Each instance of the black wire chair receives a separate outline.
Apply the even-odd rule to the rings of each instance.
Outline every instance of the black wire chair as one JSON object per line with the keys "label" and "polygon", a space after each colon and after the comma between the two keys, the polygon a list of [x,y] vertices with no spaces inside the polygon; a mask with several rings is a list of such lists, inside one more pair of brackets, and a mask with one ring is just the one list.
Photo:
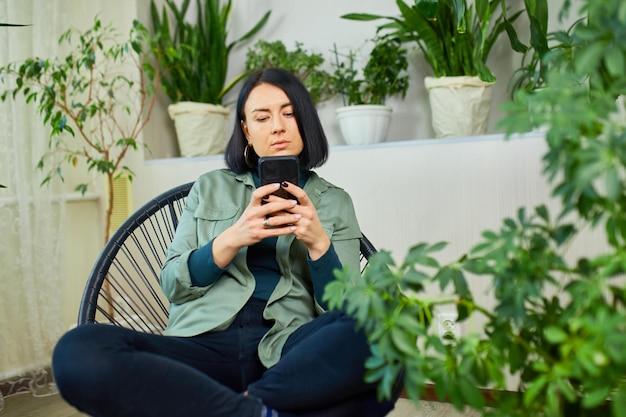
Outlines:
{"label": "black wire chair", "polygon": [[[167,324],[169,303],[162,293],[160,285],[160,271],[165,260],[166,251],[172,240],[185,204],[185,200],[194,183],[190,182],[170,189],[145,204],[127,219],[112,236],[99,256],[88,278],[79,309],[78,325],[90,323],[106,323],[125,327],[140,331],[161,334]],[[368,258],[377,251],[365,236],[360,240],[361,268],[366,267]]]}

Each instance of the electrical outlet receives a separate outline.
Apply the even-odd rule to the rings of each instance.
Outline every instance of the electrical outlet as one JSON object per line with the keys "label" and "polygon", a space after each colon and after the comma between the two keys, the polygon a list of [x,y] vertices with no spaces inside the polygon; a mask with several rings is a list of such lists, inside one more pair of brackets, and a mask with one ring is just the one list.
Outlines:
{"label": "electrical outlet", "polygon": [[437,320],[439,333],[441,339],[444,344],[450,344],[455,342],[460,336],[460,328],[457,322],[457,314],[454,312],[447,312],[443,313],[439,313],[437,316]]}

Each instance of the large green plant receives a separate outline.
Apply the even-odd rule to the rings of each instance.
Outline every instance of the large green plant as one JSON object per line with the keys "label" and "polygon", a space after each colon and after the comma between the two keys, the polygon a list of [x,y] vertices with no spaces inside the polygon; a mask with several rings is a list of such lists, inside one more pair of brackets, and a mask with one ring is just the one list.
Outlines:
{"label": "large green plant", "polygon": [[[545,173],[555,195],[562,203],[561,213],[552,216],[544,205],[531,210],[520,208],[516,217],[505,219],[499,230],[487,230],[470,252],[453,262],[441,265],[434,256],[445,244],[415,244],[401,265],[395,265],[389,253],[375,254],[363,276],[344,269],[328,287],[325,296],[333,307],[345,306],[367,333],[374,354],[367,362],[368,380],[379,382],[382,394],[387,394],[401,369],[406,369],[404,381],[407,394],[416,402],[432,383],[438,398],[452,402],[459,408],[468,405],[492,416],[626,416],[626,287],[623,280],[626,267],[626,122],[615,98],[626,93],[626,7],[622,0],[585,0],[581,8],[587,18],[574,27],[568,40],[572,59],[549,61],[544,89],[533,92],[519,90],[514,101],[507,104],[508,114],[500,124],[511,134],[537,127],[545,128],[548,150],[543,158]],[[444,344],[433,327],[435,311],[444,304],[456,308],[460,320],[476,320],[484,325],[484,332],[465,334],[450,344]],[[606,235],[606,246],[601,252],[571,261],[565,254],[583,228],[599,229]],[[472,294],[470,281],[490,278],[494,304],[480,305]],[[432,298],[425,290],[436,284],[446,296]],[[512,390],[505,382],[507,373],[518,383]],[[486,399],[480,388],[494,389],[492,398]]]}
{"label": "large green plant", "polygon": [[154,32],[153,52],[163,73],[163,89],[173,102],[190,101],[222,105],[223,98],[245,75],[244,71],[227,82],[228,60],[233,47],[250,39],[267,23],[271,12],[269,11],[256,23],[252,29],[238,39],[228,42],[228,28],[232,6],[232,0],[227,0],[222,6],[220,0],[196,0],[196,15],[192,21],[186,20],[191,0],[184,0],[180,3],[173,0],[166,0],[160,14],[154,1],[151,0],[151,15]]}
{"label": "large green plant", "polygon": [[[17,98],[20,93],[27,103],[33,104],[51,131],[48,141],[49,152],[42,156],[38,163],[38,168],[47,170],[42,186],[56,176],[63,178],[64,166],[77,167],[80,160],[84,160],[88,171],[95,171],[105,176],[109,196],[106,214],[105,240],[107,240],[114,201],[113,185],[114,179],[126,174],[131,181],[134,174],[124,163],[127,153],[139,149],[138,138],[149,119],[156,97],[154,93],[159,83],[157,71],[148,61],[148,33],[145,27],[135,21],[127,39],[121,39],[117,30],[111,25],[105,25],[96,17],[92,27],[83,32],[73,29],[67,30],[59,39],[59,44],[69,46],[70,50],[66,56],[59,59],[33,57],[21,62],[11,63],[0,69],[0,75],[5,86],[0,99]],[[88,187],[87,182],[77,185],[76,190],[84,193]]]}
{"label": "large green plant", "polygon": [[408,88],[408,62],[405,50],[397,39],[380,37],[373,40],[374,45],[362,70],[355,67],[356,57],[352,50],[346,55],[341,55],[335,46],[334,52],[335,60],[335,70],[333,74],[333,81],[337,92],[342,95],[344,105],[375,104],[384,104],[386,99],[391,96],[398,95],[404,97]]}
{"label": "large green plant", "polygon": [[524,46],[520,44],[512,24],[521,14],[521,10],[509,16],[505,0],[476,0],[472,5],[463,0],[415,0],[412,5],[400,0],[395,1],[400,12],[400,16],[385,16],[362,13],[352,13],[341,16],[346,19],[365,21],[384,19],[389,22],[378,27],[379,31],[387,32],[389,36],[396,37],[403,42],[416,43],[423,53],[426,60],[431,67],[436,77],[447,76],[478,76],[485,82],[495,81],[495,77],[486,64],[487,59],[497,38],[504,32],[508,33],[513,50],[524,52]]}
{"label": "large green plant", "polygon": [[252,48],[248,49],[246,56],[246,69],[250,72],[267,68],[283,68],[295,74],[308,90],[314,103],[319,103],[331,99],[335,94],[332,75],[321,68],[324,63],[324,57],[319,53],[310,52],[304,49],[302,43],[296,41],[294,50],[288,50],[285,44],[280,40],[270,42],[263,40],[259,40]]}

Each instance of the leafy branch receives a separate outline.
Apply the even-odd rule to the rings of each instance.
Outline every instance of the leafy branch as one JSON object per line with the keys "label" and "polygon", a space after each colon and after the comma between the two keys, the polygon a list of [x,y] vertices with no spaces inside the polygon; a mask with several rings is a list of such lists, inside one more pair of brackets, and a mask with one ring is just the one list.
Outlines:
{"label": "leafy branch", "polygon": [[[123,163],[129,151],[139,149],[138,137],[148,122],[156,100],[155,90],[160,84],[159,74],[146,58],[150,40],[146,28],[138,22],[134,22],[127,40],[120,41],[118,32],[110,24],[106,26],[96,17],[91,28],[81,33],[72,28],[61,35],[58,44],[68,44],[72,48],[66,57],[59,59],[30,58],[20,63],[12,63],[0,69],[1,80],[8,85],[0,97],[3,101],[10,97],[15,100],[20,93],[27,104],[34,104],[45,125],[49,126],[48,151],[40,159],[37,166],[42,170],[48,167],[42,185],[58,176],[63,180],[63,168],[66,164],[76,168],[80,160],[84,160],[88,171],[95,171],[105,176],[109,198],[106,213],[105,241],[108,236],[114,201],[113,184],[116,179],[126,174],[131,181],[134,174],[130,168]],[[74,189],[84,194],[88,188],[88,183],[81,183]]]}

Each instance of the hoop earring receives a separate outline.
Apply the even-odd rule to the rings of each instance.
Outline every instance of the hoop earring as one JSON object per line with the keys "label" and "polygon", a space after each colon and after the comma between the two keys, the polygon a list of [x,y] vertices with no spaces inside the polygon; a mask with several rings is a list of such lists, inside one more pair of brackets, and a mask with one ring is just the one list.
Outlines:
{"label": "hoop earring", "polygon": [[249,157],[249,149],[253,147],[252,146],[249,142],[244,149],[243,157],[244,155],[244,160],[246,164],[249,168],[254,168],[254,165],[250,162]]}

